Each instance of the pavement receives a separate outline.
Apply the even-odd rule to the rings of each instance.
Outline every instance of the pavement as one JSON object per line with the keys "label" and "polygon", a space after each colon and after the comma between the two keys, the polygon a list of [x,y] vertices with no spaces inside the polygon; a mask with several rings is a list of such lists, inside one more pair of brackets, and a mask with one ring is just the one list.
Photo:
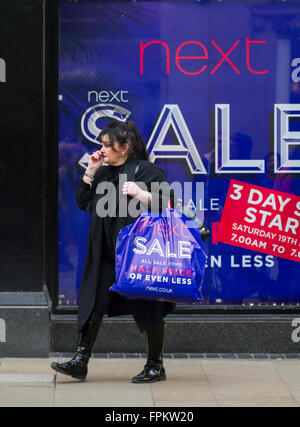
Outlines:
{"label": "pavement", "polygon": [[168,380],[151,384],[131,384],[130,379],[143,368],[144,361],[140,359],[121,358],[107,359],[90,359],[87,381],[81,382],[53,371],[50,367],[51,361],[64,361],[68,359],[59,357],[52,357],[45,359],[19,358],[8,358],[0,359],[0,407],[53,407],[57,406],[72,407],[190,407],[246,406],[287,407],[300,406],[300,359],[239,360],[201,359],[165,359],[164,363]]}
{"label": "pavement", "polygon": [[50,367],[51,361],[64,361],[69,359],[60,357],[48,358],[0,358],[0,407],[56,407],[60,406],[67,407],[154,407],[235,407],[242,406],[259,407],[300,407],[300,358],[290,359],[270,358],[266,360],[250,360],[211,358],[164,359],[167,376],[166,381],[149,384],[133,384],[129,380],[143,368],[144,360],[140,358],[91,358],[89,365],[89,372],[86,382],[81,382],[53,371]]}

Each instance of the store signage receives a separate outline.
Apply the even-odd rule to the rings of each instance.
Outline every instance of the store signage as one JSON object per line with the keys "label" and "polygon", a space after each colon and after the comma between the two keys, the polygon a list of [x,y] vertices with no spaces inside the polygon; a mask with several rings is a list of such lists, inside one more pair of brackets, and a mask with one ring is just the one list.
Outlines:
{"label": "store signage", "polygon": [[6,63],[4,59],[2,58],[0,58],[0,82],[5,83],[6,81]]}
{"label": "store signage", "polygon": [[[208,174],[184,118],[178,105],[174,104],[166,104],[163,108],[156,122],[147,144],[147,149],[150,161],[155,162],[157,158],[185,158],[192,174]],[[215,173],[265,173],[265,161],[261,159],[232,159],[230,155],[230,104],[215,104]],[[291,160],[289,154],[290,146],[300,146],[300,132],[289,131],[289,120],[300,116],[300,104],[274,104],[274,153],[279,153],[279,157],[275,156],[275,173],[285,173],[289,172],[300,173],[300,160]],[[88,139],[95,143],[99,144],[97,137],[101,130],[98,126],[98,119],[110,117],[122,121],[128,120],[131,112],[116,104],[98,104],[88,108],[82,115],[81,124],[82,133]],[[165,139],[169,130],[173,129],[177,141],[173,144],[164,144]]]}
{"label": "store signage", "polygon": [[0,318],[0,342],[6,342],[6,323],[4,319]]}
{"label": "store signage", "polygon": [[218,230],[218,241],[241,247],[300,262],[300,241],[299,237],[300,219],[300,197],[235,180],[231,180],[230,185]]}
{"label": "store signage", "polygon": [[[175,61],[178,68],[183,74],[192,75],[200,74],[207,68],[207,64],[203,65],[199,70],[192,72],[185,70],[182,65],[182,60],[198,60],[200,59],[205,60],[209,59],[207,48],[203,43],[193,40],[189,40],[180,44],[177,49],[175,55]],[[229,57],[234,49],[235,50],[240,43],[238,39],[226,53],[224,49],[219,46],[215,41],[211,40],[211,43],[223,58],[216,64],[215,63],[209,74],[214,74],[225,60],[236,73],[240,74],[240,70],[236,66]],[[153,40],[144,44],[142,41],[140,44],[140,75],[144,74],[144,51],[149,45],[156,44],[164,46],[166,53],[166,74],[170,74],[170,50],[168,44],[159,40]],[[264,74],[269,72],[269,70],[254,70],[250,64],[250,44],[257,44],[266,43],[266,40],[250,40],[247,36],[246,41],[246,65],[248,70],[254,74]],[[193,45],[197,46],[199,52],[203,56],[187,56],[183,48],[188,45]],[[158,54],[156,50],[154,54]]]}

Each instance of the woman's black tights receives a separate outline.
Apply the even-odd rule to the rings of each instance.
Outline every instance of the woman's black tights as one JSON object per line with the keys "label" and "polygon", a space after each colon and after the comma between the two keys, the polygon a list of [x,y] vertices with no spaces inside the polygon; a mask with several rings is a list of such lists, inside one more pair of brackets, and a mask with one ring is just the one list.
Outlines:
{"label": "woman's black tights", "polygon": [[165,323],[162,321],[160,321],[150,330],[146,332],[148,351],[147,358],[147,362],[151,361],[156,362],[162,363],[164,346],[165,330]]}
{"label": "woman's black tights", "polygon": [[[147,346],[147,362],[151,361],[156,362],[162,363],[163,353],[164,348],[165,328],[165,323],[162,321],[156,323],[154,327],[146,332]],[[87,350],[90,355],[94,346],[97,336],[100,325],[104,315],[104,312],[100,312],[96,310],[94,310],[91,315],[81,332],[80,340],[79,345],[84,346]]]}

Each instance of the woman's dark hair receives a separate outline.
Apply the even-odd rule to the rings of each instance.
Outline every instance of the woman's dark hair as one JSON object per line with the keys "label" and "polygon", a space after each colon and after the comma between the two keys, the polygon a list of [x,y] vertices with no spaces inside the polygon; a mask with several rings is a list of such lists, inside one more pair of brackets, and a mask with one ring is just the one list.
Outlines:
{"label": "woman's dark hair", "polygon": [[131,157],[142,160],[148,160],[148,156],[145,144],[141,135],[136,126],[133,122],[129,121],[125,123],[118,121],[114,121],[107,126],[107,128],[103,129],[98,136],[97,139],[101,143],[103,135],[108,135],[111,146],[114,151],[114,142],[117,141],[121,147],[128,143],[129,143],[129,157]]}

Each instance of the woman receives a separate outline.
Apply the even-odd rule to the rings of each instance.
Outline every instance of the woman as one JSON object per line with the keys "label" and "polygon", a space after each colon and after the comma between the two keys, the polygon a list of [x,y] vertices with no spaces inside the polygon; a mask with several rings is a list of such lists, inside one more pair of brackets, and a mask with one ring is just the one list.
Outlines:
{"label": "woman", "polygon": [[[126,209],[133,198],[154,210],[159,210],[167,206],[170,195],[170,188],[163,170],[148,161],[147,153],[141,136],[136,127],[133,123],[113,122],[99,134],[99,139],[102,144],[101,150],[94,152],[90,157],[86,172],[80,180],[76,193],[76,200],[79,208],[89,210],[91,217],[86,258],[79,296],[78,321],[79,338],[76,354],[71,360],[65,363],[51,363],[52,368],[59,372],[84,381],[88,373],[87,367],[97,335],[100,324],[106,311],[109,316],[132,314],[141,332],[146,332],[148,348],[147,360],[143,371],[131,380],[135,383],[148,383],[166,379],[162,356],[163,352],[165,324],[163,318],[176,307],[173,303],[144,300],[127,300],[116,293],[108,290],[115,280],[115,247],[120,230],[134,221],[137,217],[130,214],[130,208],[124,216],[124,203]],[[163,188],[158,195],[150,192],[153,182],[160,183],[164,182]],[[117,191],[101,191],[108,181]],[[140,188],[134,181],[145,183],[146,189]],[[153,206],[154,200],[159,200],[158,206]],[[125,181],[121,182],[123,175],[127,177]],[[174,198],[171,191],[171,204]],[[105,215],[108,210],[111,215]]]}

